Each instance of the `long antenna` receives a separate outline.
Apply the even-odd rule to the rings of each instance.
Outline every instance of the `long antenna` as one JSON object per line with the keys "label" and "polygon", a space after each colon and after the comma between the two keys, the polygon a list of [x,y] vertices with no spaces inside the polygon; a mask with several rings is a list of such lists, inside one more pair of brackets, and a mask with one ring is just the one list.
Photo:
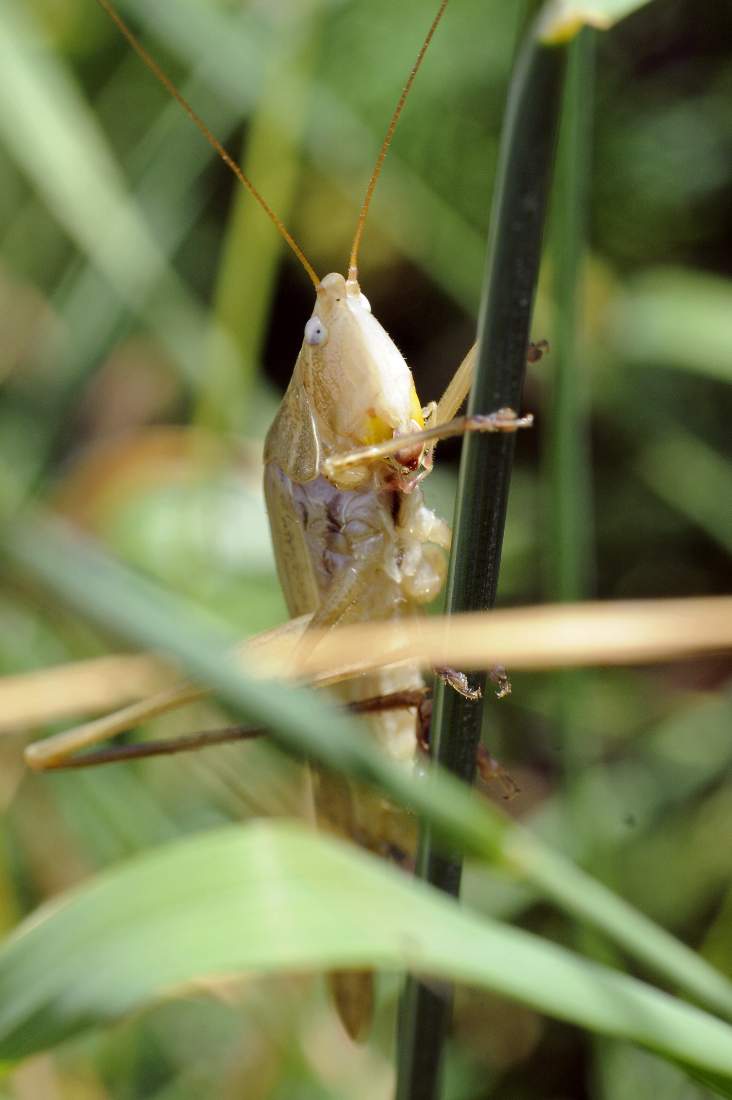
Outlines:
{"label": "long antenna", "polygon": [[372,173],[360,211],[349,260],[349,279],[357,279],[357,260],[366,219],[373,194],[398,122],[416,76],[434,34],[446,8],[448,0],[441,0],[439,8],[426,35],[394,111]]}
{"label": "long antenna", "polygon": [[125,38],[155,77],[178,103],[196,126],[207,142],[211,145],[231,171],[259,204],[304,268],[316,289],[319,285],[320,281],[314,269],[299,246],[283,223],[229,153],[187,101],[172,81],[148,52],[127,25],[110,0],[98,0],[99,4],[112,20]]}

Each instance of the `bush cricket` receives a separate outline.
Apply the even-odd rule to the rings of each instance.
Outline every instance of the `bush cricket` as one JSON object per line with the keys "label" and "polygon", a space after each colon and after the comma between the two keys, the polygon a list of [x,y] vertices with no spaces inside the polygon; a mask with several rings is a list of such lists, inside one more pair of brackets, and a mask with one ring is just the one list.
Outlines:
{"label": "bush cricket", "polygon": [[[371,199],[404,104],[449,0],[441,0],[395,108],[371,176],[360,211],[345,276],[335,272],[320,279],[304,253],[259,192],[123,21],[109,0],[97,0],[123,35],[269,217],[312,281],[316,298],[288,389],[264,443],[264,486],[277,570],[291,617],[312,615],[312,625],[322,628],[344,623],[415,616],[439,594],[444,582],[451,529],[425,505],[420,483],[431,471],[436,442],[469,431],[514,431],[531,425],[533,419],[506,408],[471,417],[456,416],[470,389],[476,348],[467,353],[440,400],[422,408],[407,362],[372,313],[358,282],[358,256]],[[410,768],[418,767],[425,726],[418,713],[424,685],[419,669],[403,665],[347,681],[331,689],[343,702],[363,712],[369,733],[393,759]],[[411,850],[415,823],[384,798],[331,774],[313,774],[314,813],[321,824],[383,856]],[[360,1035],[371,1014],[372,975],[338,973],[330,978],[338,1010],[350,1035]],[[468,692],[466,678],[450,669],[438,670],[456,690]],[[508,691],[499,674],[499,695]],[[34,766],[44,766],[40,753]],[[58,753],[50,766],[61,764]]]}

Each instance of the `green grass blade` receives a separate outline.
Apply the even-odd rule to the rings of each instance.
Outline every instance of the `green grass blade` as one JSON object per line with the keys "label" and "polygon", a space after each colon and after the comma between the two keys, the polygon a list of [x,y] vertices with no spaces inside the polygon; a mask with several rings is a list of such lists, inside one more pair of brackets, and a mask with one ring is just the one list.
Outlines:
{"label": "green grass blade", "polygon": [[[4,0],[0,0],[0,99],[12,106],[0,112],[0,131],[7,146],[42,195],[61,224],[95,268],[105,278],[128,309],[146,316],[189,380],[196,380],[200,372],[199,334],[204,328],[203,314],[197,301],[170,267],[131,198],[122,175],[91,110],[69,72],[47,48],[29,13]],[[164,294],[168,308],[174,309],[174,321],[164,309],[150,309],[154,291]],[[225,333],[218,333],[220,347],[232,366],[237,362]]]}
{"label": "green grass blade", "polygon": [[244,828],[228,827],[163,847],[98,876],[92,883],[49,905],[21,927],[0,952],[0,1057],[9,1060],[35,1053],[91,1025],[109,1021],[173,992],[180,985],[205,976],[371,965],[388,969],[409,968],[493,990],[542,1012],[599,1032],[643,1044],[659,1053],[732,1081],[732,1027],[641,983],[580,958],[523,931],[480,919],[451,900],[367,854],[289,823],[261,823]]}
{"label": "green grass blade", "polygon": [[594,39],[591,31],[585,31],[575,39],[570,48],[558,154],[554,236],[552,241],[556,286],[556,336],[551,356],[551,401],[546,416],[548,491],[545,518],[548,539],[549,561],[547,593],[549,600],[569,601],[587,598],[589,589],[592,498],[589,480],[590,467],[586,378],[582,370],[579,334],[583,302],[582,283],[589,180]]}
{"label": "green grass blade", "polygon": [[[531,320],[551,178],[564,75],[565,49],[537,45],[532,28],[519,54],[509,90],[493,201],[479,332],[478,364],[469,402],[469,413],[485,413],[505,406],[520,411]],[[468,436],[463,444],[445,608],[452,613],[491,607],[495,604],[515,438],[511,435]],[[450,1012],[449,1000],[412,981],[405,990],[400,1029],[400,1072],[397,1100],[437,1095],[440,1058]],[[444,766],[469,783],[473,780],[482,722],[482,707],[462,697],[440,680],[436,682],[431,734],[433,756]],[[419,842],[418,875],[452,895],[460,892],[461,862],[434,849],[428,830]],[[485,693],[486,675],[477,684]]]}

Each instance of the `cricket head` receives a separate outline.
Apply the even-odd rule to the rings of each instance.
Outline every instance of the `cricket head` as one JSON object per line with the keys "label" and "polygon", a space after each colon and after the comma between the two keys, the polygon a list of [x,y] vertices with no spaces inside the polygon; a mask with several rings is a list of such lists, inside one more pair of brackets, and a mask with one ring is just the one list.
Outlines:
{"label": "cricket head", "polygon": [[323,453],[341,452],[390,440],[396,436],[416,431],[425,425],[411,372],[397,347],[371,312],[371,308],[356,279],[345,279],[341,274],[333,273],[323,278],[318,286],[314,310],[305,327],[303,353],[308,365],[306,385],[310,391],[311,407],[315,410]]}

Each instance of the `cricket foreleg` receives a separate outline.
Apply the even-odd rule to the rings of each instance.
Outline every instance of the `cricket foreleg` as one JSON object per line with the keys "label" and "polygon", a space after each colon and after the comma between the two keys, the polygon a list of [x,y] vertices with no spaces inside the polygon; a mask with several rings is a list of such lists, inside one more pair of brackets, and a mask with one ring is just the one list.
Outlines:
{"label": "cricket foreleg", "polygon": [[[482,696],[481,688],[471,688],[467,676],[463,673],[450,667],[436,667],[434,671],[442,680],[462,696],[469,700],[479,700]],[[499,700],[511,694],[512,688],[511,682],[506,669],[501,665],[496,665],[489,670],[488,675],[490,679],[496,686],[496,696]]]}
{"label": "cricket foreleg", "polygon": [[[477,361],[477,342],[470,349],[456,371],[436,405],[430,420],[430,425],[438,425],[448,422],[455,417],[467,397],[472,385]],[[550,350],[547,340],[543,339],[536,342],[530,342],[527,351],[527,363],[532,364],[537,362]]]}
{"label": "cricket foreleg", "polygon": [[415,452],[427,445],[449,438],[472,432],[489,433],[512,432],[533,426],[533,415],[521,417],[512,409],[504,408],[492,413],[460,417],[417,431],[395,436],[381,443],[355,449],[347,453],[331,456],[322,460],[322,470],[325,476],[332,479],[343,469],[394,456],[399,460],[405,459],[405,464],[412,465]]}
{"label": "cricket foreleg", "polygon": [[466,399],[472,385],[477,361],[477,343],[471,347],[448,384],[442,396],[437,403],[430,419],[431,423],[435,425],[446,423],[454,418]]}

